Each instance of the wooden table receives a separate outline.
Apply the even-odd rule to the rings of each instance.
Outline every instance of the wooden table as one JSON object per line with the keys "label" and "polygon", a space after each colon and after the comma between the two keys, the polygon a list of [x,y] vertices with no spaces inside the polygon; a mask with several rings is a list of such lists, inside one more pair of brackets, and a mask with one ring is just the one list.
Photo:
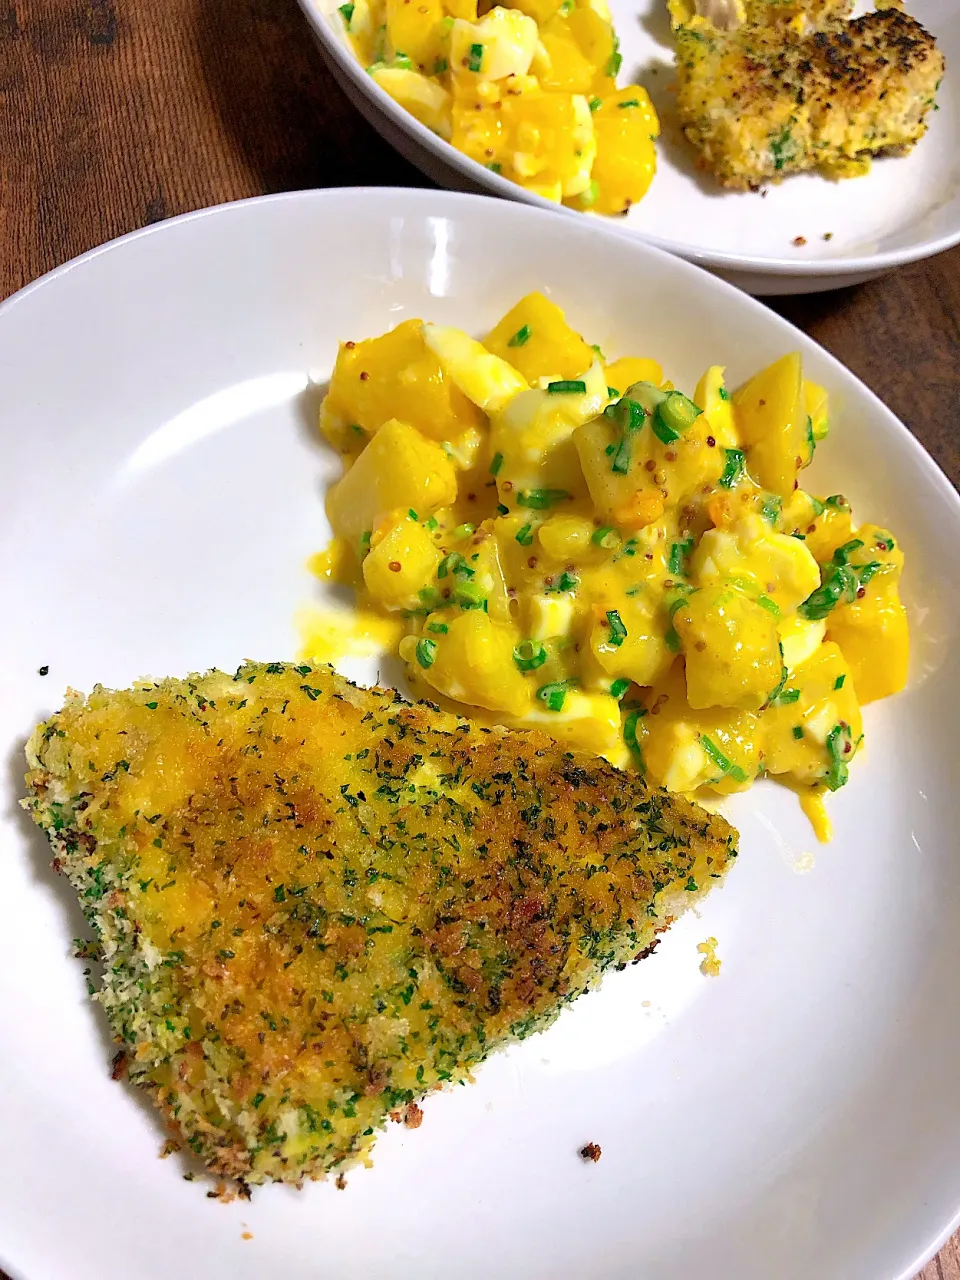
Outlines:
{"label": "wooden table", "polygon": [[[293,0],[0,0],[0,299],[67,259],[120,234],[191,209],[267,192],[337,185],[430,185],[369,128],[333,85]],[[909,425],[955,483],[960,486],[960,432],[956,428],[960,365],[960,249],[865,286],[773,303],[776,310],[812,335],[854,371]],[[960,1235],[922,1272],[923,1280],[960,1280]]]}

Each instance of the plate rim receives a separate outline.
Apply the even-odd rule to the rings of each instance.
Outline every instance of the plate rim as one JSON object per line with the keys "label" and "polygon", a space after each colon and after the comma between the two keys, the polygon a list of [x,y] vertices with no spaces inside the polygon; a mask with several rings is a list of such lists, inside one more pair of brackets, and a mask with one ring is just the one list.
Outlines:
{"label": "plate rim", "polygon": [[[495,197],[444,190],[369,186],[318,188],[268,194],[206,207],[137,229],[95,247],[50,270],[0,302],[0,333],[5,324],[15,323],[17,305],[95,259],[147,238],[166,234],[182,224],[231,216],[249,207],[291,206],[368,200],[406,202],[407,208],[397,212],[429,212],[434,216],[455,216],[458,206],[493,203]],[[960,495],[938,463],[909,429],[861,378],[819,343],[758,300],[718,277],[710,277],[703,286],[735,298],[737,306],[762,311],[766,321],[781,331],[801,335],[803,344],[811,346],[841,375],[854,381],[873,413],[880,413],[911,449],[923,473],[960,516]],[[952,1215],[913,1262],[898,1272],[893,1280],[913,1280],[925,1264],[933,1258],[960,1227],[960,1203]],[[670,270],[705,275],[699,267],[637,236],[622,237],[625,254],[670,258]],[[537,220],[565,218],[565,213],[548,204],[546,208],[534,208],[522,201],[491,215]],[[0,1262],[13,1275],[24,1275],[1,1251]]]}
{"label": "plate rim", "polygon": [[[586,215],[599,232],[639,241],[709,269],[795,279],[828,278],[843,288],[847,277],[885,273],[898,267],[930,259],[960,244],[960,216],[954,229],[937,238],[922,240],[904,248],[870,255],[817,260],[797,260],[785,257],[758,257],[705,249],[649,233],[641,228],[628,229],[609,219]],[[319,0],[297,0],[323,53],[376,112],[387,117],[392,126],[408,136],[448,168],[457,170],[475,189],[491,191],[511,201],[575,217],[583,217],[580,212],[555,203],[525,189],[486,168],[459,151],[401,107],[369,75],[333,29],[333,19],[319,7]]]}

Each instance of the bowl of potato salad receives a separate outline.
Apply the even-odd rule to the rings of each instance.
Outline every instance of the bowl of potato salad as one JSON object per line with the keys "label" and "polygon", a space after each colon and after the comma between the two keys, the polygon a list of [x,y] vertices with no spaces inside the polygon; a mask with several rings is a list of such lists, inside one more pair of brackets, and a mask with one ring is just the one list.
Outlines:
{"label": "bowl of potato salad", "polygon": [[397,648],[416,693],[484,722],[540,729],[679,793],[736,793],[767,775],[795,789],[820,838],[830,837],[823,799],[847,784],[864,740],[861,704],[899,692],[907,677],[908,623],[897,589],[904,558],[895,533],[854,512],[842,493],[815,494],[800,483],[830,427],[826,390],[804,376],[801,355],[790,351],[732,388],[721,365],[709,366],[695,387],[680,390],[650,353],[613,355],[581,335],[556,301],[532,291],[481,335],[414,317],[377,336],[342,342],[320,415],[321,430],[348,467],[328,494],[328,513],[337,542],[325,561],[358,587],[365,609],[402,622]]}

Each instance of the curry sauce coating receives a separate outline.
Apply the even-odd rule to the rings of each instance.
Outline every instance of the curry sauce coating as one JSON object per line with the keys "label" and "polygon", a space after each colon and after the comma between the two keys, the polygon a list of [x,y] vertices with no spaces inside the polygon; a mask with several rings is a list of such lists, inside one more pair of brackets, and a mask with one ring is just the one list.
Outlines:
{"label": "curry sauce coating", "polygon": [[723,820],[588,755],[566,751],[544,735],[479,728],[385,690],[359,690],[325,667],[249,664],[237,670],[72,697],[62,711],[36,730],[29,746],[28,806],[52,839],[56,867],[67,873],[101,942],[105,970],[99,994],[134,1081],[148,1089],[171,1125],[215,1174],[252,1183],[317,1177],[362,1158],[387,1118],[433,1089],[463,1079],[491,1050],[543,1027],[606,969],[639,958],[671,920],[721,877],[735,853],[736,834]]}
{"label": "curry sauce coating", "polygon": [[836,22],[803,37],[791,27],[746,25],[724,34],[703,23],[677,30],[678,116],[704,167],[712,170],[724,186],[746,190],[800,171],[818,169],[836,178],[865,172],[873,155],[909,150],[923,135],[945,64],[932,36],[913,18],[896,9],[884,9],[848,22]]}

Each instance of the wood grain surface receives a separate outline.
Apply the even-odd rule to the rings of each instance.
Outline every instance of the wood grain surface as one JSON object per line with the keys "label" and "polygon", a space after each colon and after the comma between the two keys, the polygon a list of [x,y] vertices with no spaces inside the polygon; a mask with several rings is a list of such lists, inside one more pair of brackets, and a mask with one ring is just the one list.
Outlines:
{"label": "wood grain surface", "polygon": [[[295,0],[0,0],[0,299],[73,256],[125,232],[189,210],[247,196],[291,189],[343,185],[431,185],[389,148],[348,104],[326,71]],[[808,332],[852,369],[907,423],[953,481],[960,487],[960,249],[865,285],[828,294],[778,300],[773,308]],[[960,1236],[921,1272],[922,1280],[960,1280]]]}

